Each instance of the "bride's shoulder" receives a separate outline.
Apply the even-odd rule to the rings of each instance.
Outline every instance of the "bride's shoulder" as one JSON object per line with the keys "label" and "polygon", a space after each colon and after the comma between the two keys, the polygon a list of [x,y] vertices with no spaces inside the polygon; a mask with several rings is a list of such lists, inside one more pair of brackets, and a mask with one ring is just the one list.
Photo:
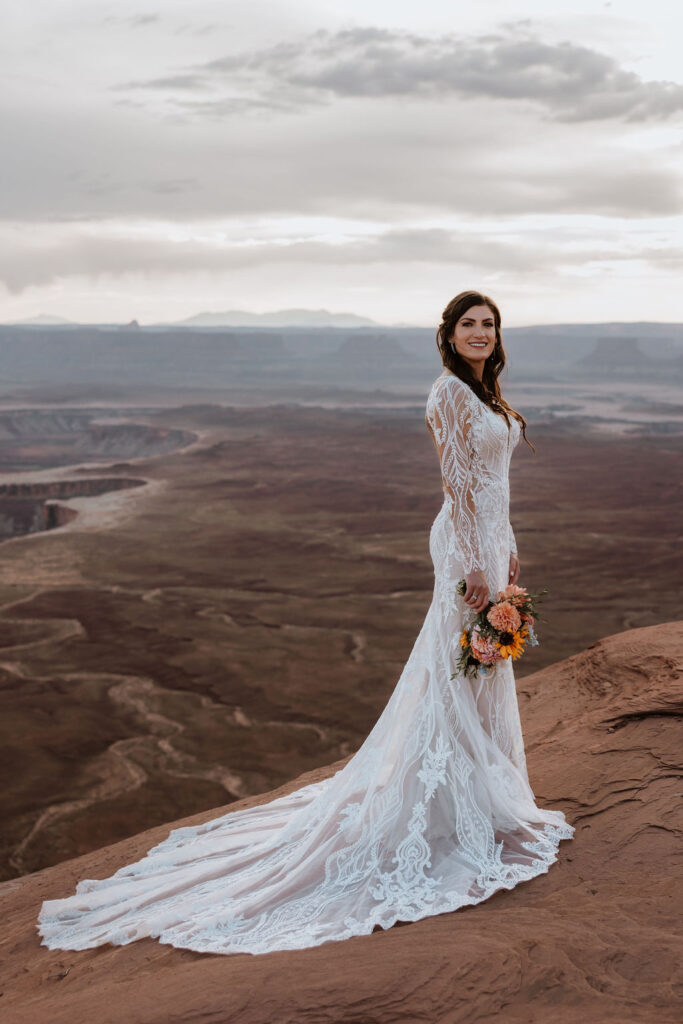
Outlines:
{"label": "bride's shoulder", "polygon": [[429,422],[435,417],[440,420],[445,420],[452,424],[456,423],[473,422],[480,417],[480,401],[470,387],[458,376],[449,372],[444,372],[435,379],[430,390],[426,404],[426,418]]}
{"label": "bride's shoulder", "polygon": [[471,391],[468,385],[458,376],[448,371],[443,371],[434,381],[432,387],[451,386]]}
{"label": "bride's shoulder", "polygon": [[458,376],[447,371],[443,371],[433,382],[430,394],[435,395],[442,394],[453,395],[468,401],[476,400],[477,397],[471,388]]}

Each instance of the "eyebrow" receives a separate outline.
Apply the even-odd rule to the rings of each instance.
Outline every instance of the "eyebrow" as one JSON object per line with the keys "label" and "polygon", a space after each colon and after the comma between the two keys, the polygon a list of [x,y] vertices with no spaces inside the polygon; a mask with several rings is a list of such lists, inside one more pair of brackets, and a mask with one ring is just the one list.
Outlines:
{"label": "eyebrow", "polygon": [[[462,318],[461,316],[461,321],[468,320],[474,321],[475,318],[467,316],[463,316]],[[483,322],[490,321],[492,323],[494,318],[492,316],[488,316],[488,317],[483,318]]]}

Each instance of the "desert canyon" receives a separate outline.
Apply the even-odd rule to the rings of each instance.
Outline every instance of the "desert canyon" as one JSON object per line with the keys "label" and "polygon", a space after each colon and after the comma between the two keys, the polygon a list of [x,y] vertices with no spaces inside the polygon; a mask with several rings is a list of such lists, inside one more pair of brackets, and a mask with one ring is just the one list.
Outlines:
{"label": "desert canyon", "polygon": [[0,551],[0,683],[2,687],[2,934],[0,1014],[8,1024],[169,1024],[174,1021],[378,1024],[382,1022],[676,1022],[681,1012],[680,869],[681,561],[678,549],[683,451],[682,409],[639,369],[606,399],[589,377],[511,379],[508,399],[527,416],[536,455],[522,442],[512,458],[511,515],[522,563],[521,584],[549,590],[539,628],[541,643],[515,666],[530,776],[539,804],[563,809],[578,831],[549,873],[472,908],[298,953],[213,957],[165,947],[152,940],[69,953],[42,948],[34,924],[42,900],[69,895],[80,878],[108,876],[178,827],[268,799],[335,772],[364,740],[395,685],[432,597],[428,528],[442,501],[437,467],[424,424],[424,383],[440,371],[434,364],[412,383],[410,361],[390,385],[360,387],[336,349],[335,382],[277,377],[268,363],[210,380],[139,382],[44,382],[20,378],[0,396]]}

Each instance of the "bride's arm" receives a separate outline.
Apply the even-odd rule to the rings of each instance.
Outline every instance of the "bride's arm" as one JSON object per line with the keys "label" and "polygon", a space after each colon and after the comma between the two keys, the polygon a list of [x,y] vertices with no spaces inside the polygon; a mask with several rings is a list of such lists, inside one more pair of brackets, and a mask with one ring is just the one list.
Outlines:
{"label": "bride's arm", "polygon": [[520,574],[520,564],[514,534],[511,523],[509,521],[509,544],[510,550],[508,576],[508,583],[516,584]]}
{"label": "bride's arm", "polygon": [[473,496],[474,477],[476,462],[472,445],[472,426],[476,408],[476,398],[465,384],[458,380],[447,380],[436,389],[431,410],[430,423],[440,462],[443,488],[447,500],[449,515],[455,531],[457,547],[462,558],[465,574],[484,569],[481,538],[478,527]]}

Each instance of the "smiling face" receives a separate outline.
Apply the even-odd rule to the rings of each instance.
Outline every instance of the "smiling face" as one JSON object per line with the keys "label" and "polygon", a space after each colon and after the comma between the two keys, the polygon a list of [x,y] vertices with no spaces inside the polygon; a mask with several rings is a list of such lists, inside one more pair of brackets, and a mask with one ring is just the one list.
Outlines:
{"label": "smiling face", "polygon": [[493,313],[489,307],[484,305],[477,305],[469,308],[457,321],[451,343],[459,355],[468,362],[480,380],[486,358],[493,352],[496,340],[495,322]]}

